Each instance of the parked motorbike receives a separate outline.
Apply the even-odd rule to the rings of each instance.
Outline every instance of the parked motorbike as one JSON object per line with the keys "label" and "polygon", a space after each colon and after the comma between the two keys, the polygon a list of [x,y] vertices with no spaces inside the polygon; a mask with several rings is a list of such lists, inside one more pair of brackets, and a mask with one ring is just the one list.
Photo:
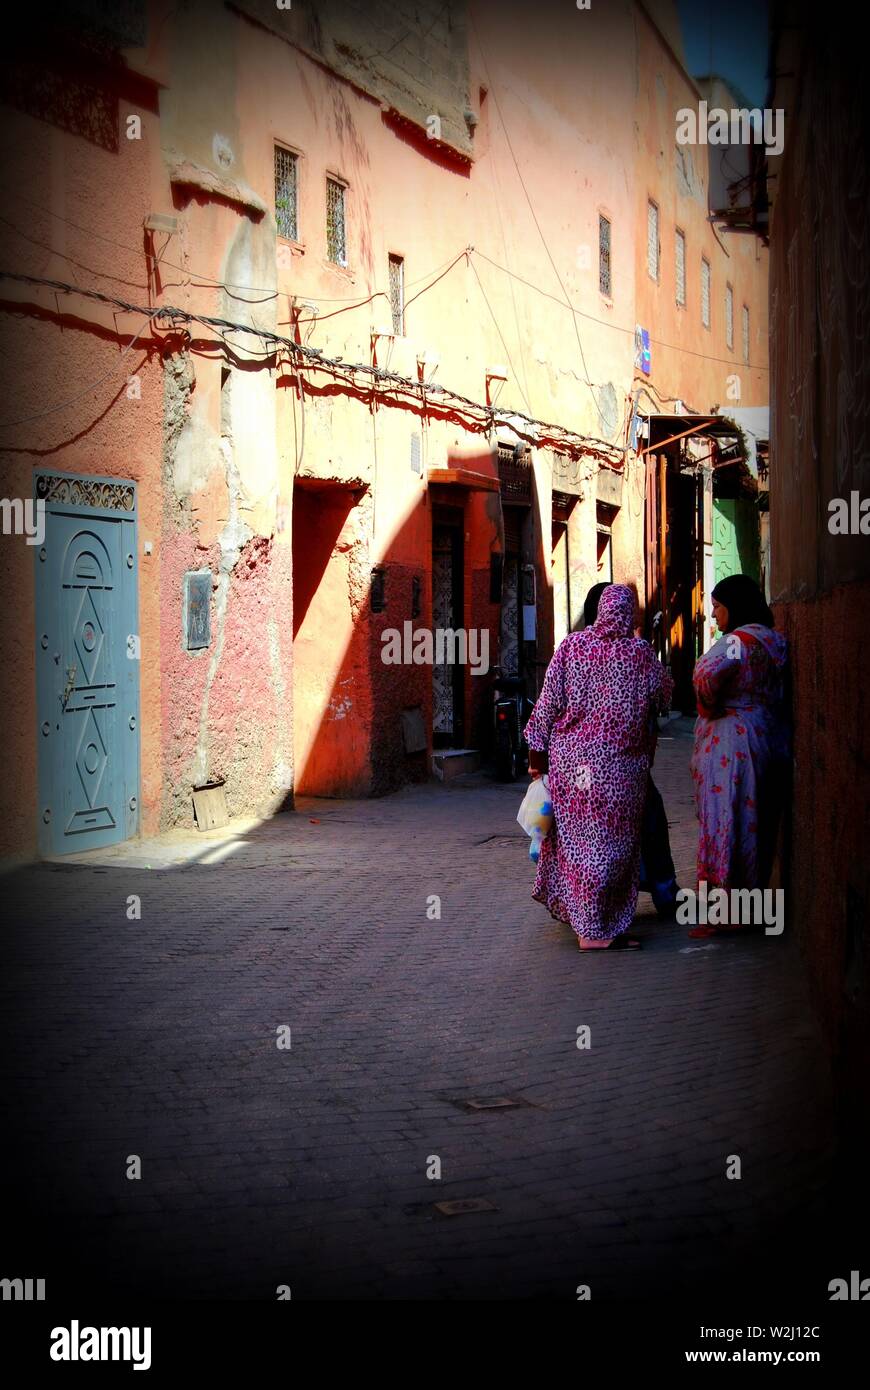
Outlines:
{"label": "parked motorbike", "polygon": [[522,732],[533,710],[533,703],[526,694],[524,681],[520,678],[503,675],[499,667],[495,667],[493,692],[494,746],[496,776],[503,781],[513,781],[528,768],[528,749]]}

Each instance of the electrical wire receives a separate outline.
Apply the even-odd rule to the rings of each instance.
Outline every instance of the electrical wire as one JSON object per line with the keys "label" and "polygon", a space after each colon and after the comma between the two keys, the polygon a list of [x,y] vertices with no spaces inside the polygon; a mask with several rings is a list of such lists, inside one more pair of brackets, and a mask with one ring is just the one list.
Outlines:
{"label": "electrical wire", "polygon": [[[563,308],[567,308],[574,314],[634,338],[635,329],[608,321],[566,304],[556,296],[518,275],[507,267],[500,264],[473,246],[471,252],[492,264],[504,274],[520,280],[520,282]],[[725,358],[699,352],[679,345],[671,344],[650,335],[651,344],[679,353],[698,357],[708,361],[736,365],[734,358]],[[769,371],[769,367],[751,363],[744,363],[750,370]]]}
{"label": "electrical wire", "polygon": [[572,312],[572,322],[576,337],[586,383],[592,396],[596,409],[601,410],[591,381],[573,308],[543,232],[517,160],[495,88],[492,81],[482,43],[473,12],[469,10],[469,15],[475,34],[492,95],[510,154],[539,236],[562,292],[565,306]]}
{"label": "electrical wire", "polygon": [[510,352],[484,288],[478,272],[473,263],[469,260],[473,272],[476,278],[484,300],[491,316],[505,352],[519,391],[527,410],[531,410],[528,400],[520,385],[519,378],[510,355]]}
{"label": "electrical wire", "polygon": [[[403,308],[406,312],[408,307],[447,275],[449,271],[467,255],[468,248],[464,248],[451,260],[443,264],[430,273],[437,277],[416,294],[404,302]],[[366,299],[324,315],[315,315],[295,320],[298,324],[321,323],[353,309],[361,307],[379,297],[391,298],[385,291],[380,290],[375,292]],[[426,277],[419,277],[408,285],[418,284]],[[438,269],[441,273],[437,274]]]}
{"label": "electrical wire", "polygon": [[[281,347],[309,367],[332,372],[349,385],[353,385],[352,374],[360,374],[371,380],[373,387],[381,383],[392,386],[419,401],[438,397],[432,404],[482,415],[484,419],[478,422],[480,428],[491,428],[498,423],[510,423],[518,434],[517,423],[526,425],[532,442],[592,456],[615,471],[621,471],[627,451],[611,442],[594,436],[583,436],[561,426],[512,410],[503,410],[481,403],[434,382],[420,383],[396,373],[370,364],[348,363],[266,329],[236,322],[217,316],[197,314],[172,306],[148,309],[102,292],[47,278],[0,270],[0,278],[81,296],[133,314],[143,314],[149,322],[164,318],[173,325],[197,323],[214,330],[226,343],[225,332],[249,334]],[[60,404],[47,413],[63,408]]]}
{"label": "electrical wire", "polygon": [[[15,421],[0,421],[0,430],[12,429],[47,417],[69,407],[90,394],[105,381],[116,375],[116,369],[112,368],[87,387],[64,401],[46,409]],[[150,311],[141,309],[136,311],[147,314],[146,321],[128,345],[120,352],[119,357],[123,358],[133,349],[145,330],[161,310]]]}
{"label": "electrical wire", "polygon": [[[283,291],[274,290],[270,287],[260,287],[229,281],[219,281],[192,268],[179,265],[170,261],[161,259],[161,264],[200,282],[195,288],[206,288],[223,289],[229,293],[229,289],[242,289],[265,296],[264,302],[278,297]],[[84,227],[50,209],[42,207],[20,194],[16,200],[26,203],[35,210],[77,230],[137,256],[142,255],[142,247],[137,248],[89,228]],[[350,307],[362,307],[383,290],[366,297],[354,296],[333,297],[317,295],[325,303],[346,303]],[[410,288],[440,271],[452,261],[448,260],[408,282]],[[118,279],[107,272],[95,272],[108,279]],[[73,259],[59,251],[53,251],[55,255],[68,260]],[[458,260],[464,253],[464,248],[451,259]]]}
{"label": "electrical wire", "polygon": [[[497,215],[505,261],[508,262],[508,252],[504,221],[502,213],[502,203],[497,175],[497,168],[495,159],[489,159],[489,163],[493,202]],[[523,336],[520,330],[519,314],[517,307],[517,299],[514,289],[514,281],[510,280],[511,301],[519,351],[522,366],[527,398],[531,399],[528,382],[525,357],[523,350]]]}
{"label": "electrical wire", "polygon": [[[442,278],[438,272],[451,268],[467,253],[477,255],[508,276],[575,315],[634,338],[634,328],[614,323],[577,308],[501,264],[473,246],[463,249],[438,266],[408,282],[408,289],[435,275]],[[198,282],[191,287],[220,289],[230,293],[230,288],[241,288],[253,293],[264,293],[264,300],[246,300],[240,296],[229,295],[241,302],[253,304],[269,302],[285,292],[233,282],[217,281],[194,270],[161,258],[161,265],[176,270]],[[86,228],[21,196],[19,201],[26,202],[37,211],[54,218],[73,228],[132,254],[141,255],[141,250],[91,229]],[[734,359],[699,352],[650,336],[650,343],[668,350],[719,363],[733,364]],[[335,312],[340,313],[364,306],[380,295],[387,296],[385,291],[375,291],[369,296],[333,297],[318,295],[318,299],[325,303],[347,304],[347,309]],[[43,243],[36,243],[74,265],[82,265],[74,258]],[[120,284],[131,283],[107,272],[86,268],[92,273]],[[742,363],[750,370],[769,372],[769,367],[752,363]],[[27,235],[4,218],[11,229],[23,236]],[[317,316],[319,322],[336,315]],[[413,296],[409,303],[419,296]]]}

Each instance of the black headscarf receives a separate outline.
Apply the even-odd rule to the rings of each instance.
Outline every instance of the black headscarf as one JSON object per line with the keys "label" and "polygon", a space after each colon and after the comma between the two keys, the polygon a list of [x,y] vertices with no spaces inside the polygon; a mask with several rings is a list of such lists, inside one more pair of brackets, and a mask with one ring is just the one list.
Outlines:
{"label": "black headscarf", "polygon": [[608,583],[598,583],[589,590],[584,603],[584,622],[586,627],[591,626],[596,620],[600,598],[604,590],[609,587]]}
{"label": "black headscarf", "polygon": [[758,624],[774,629],[774,617],[757,583],[747,575],[739,574],[727,577],[719,582],[712,590],[712,597],[728,609],[729,632],[747,624]]}

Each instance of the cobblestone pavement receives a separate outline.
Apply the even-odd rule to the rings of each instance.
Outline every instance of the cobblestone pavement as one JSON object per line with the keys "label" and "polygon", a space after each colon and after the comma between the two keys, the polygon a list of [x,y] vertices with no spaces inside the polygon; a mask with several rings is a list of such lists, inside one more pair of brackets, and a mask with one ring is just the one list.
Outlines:
{"label": "cobblestone pavement", "polygon": [[[374,802],[312,802],[240,835],[180,835],[87,858],[18,871],[5,878],[2,1084],[14,1102],[5,1144],[8,1270],[76,1287],[169,1297],[274,1299],[281,1284],[296,1298],[570,1298],[585,1283],[595,1298],[675,1295],[706,1288],[822,1290],[838,1271],[818,1262],[815,1242],[828,1223],[832,1147],[827,1063],[790,936],[691,943],[683,926],[658,924],[646,894],[639,901],[640,954],[579,954],[569,931],[532,902],[527,843],[514,819],[523,788],[499,786],[481,774],[452,786],[420,786]],[[681,880],[691,884],[695,829],[688,770],[690,724],[684,719],[666,729],[656,763]],[[480,1198],[487,1208],[445,1215],[434,1204]],[[141,1157],[142,1180],[126,1178],[129,1155]],[[725,1178],[729,1154],[741,1159],[741,1180]],[[441,897],[441,920],[426,917],[430,894]],[[127,900],[141,897],[141,920],[127,920]],[[276,1046],[280,1026],[292,1029],[290,1049]],[[591,1028],[591,1048],[576,1046],[580,1026]],[[520,1103],[476,1110],[470,1101]]]}

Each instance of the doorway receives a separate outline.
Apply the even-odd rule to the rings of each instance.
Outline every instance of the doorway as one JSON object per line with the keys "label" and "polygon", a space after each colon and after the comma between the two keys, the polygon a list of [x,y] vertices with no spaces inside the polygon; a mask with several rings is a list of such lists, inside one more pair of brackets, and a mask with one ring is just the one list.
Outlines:
{"label": "doorway", "polygon": [[[688,714],[694,713],[695,703],[692,679],[695,661],[703,649],[704,539],[703,481],[691,469],[681,470],[679,453],[646,454],[646,588],[647,632],[662,660],[671,667],[675,685],[673,706]],[[653,625],[655,614],[661,613],[660,621]]]}
{"label": "doorway", "polygon": [[292,533],[293,585],[293,714],[294,788],[297,793],[327,796],[365,795],[368,791],[370,768],[368,734],[367,623],[355,621],[351,597],[362,581],[363,534],[358,515],[359,491],[351,488],[297,480],[293,492]]}
{"label": "doorway", "polygon": [[[462,509],[437,505],[433,512],[432,551],[432,618],[436,655],[439,648],[437,632],[464,628],[464,527]],[[458,662],[446,662],[433,664],[433,746],[440,748],[460,748],[464,746],[464,669]]]}
{"label": "doorway", "polygon": [[45,505],[45,543],[36,550],[36,648],[39,843],[42,854],[61,855],[105,847],[136,835],[139,827],[139,659],[137,565],[136,487],[134,482],[53,474],[36,477],[36,499]]}
{"label": "doorway", "polygon": [[576,500],[575,496],[554,491],[552,495],[552,540],[551,561],[554,631],[554,650],[572,629],[574,618],[571,585],[571,559],[569,541],[569,522]]}

